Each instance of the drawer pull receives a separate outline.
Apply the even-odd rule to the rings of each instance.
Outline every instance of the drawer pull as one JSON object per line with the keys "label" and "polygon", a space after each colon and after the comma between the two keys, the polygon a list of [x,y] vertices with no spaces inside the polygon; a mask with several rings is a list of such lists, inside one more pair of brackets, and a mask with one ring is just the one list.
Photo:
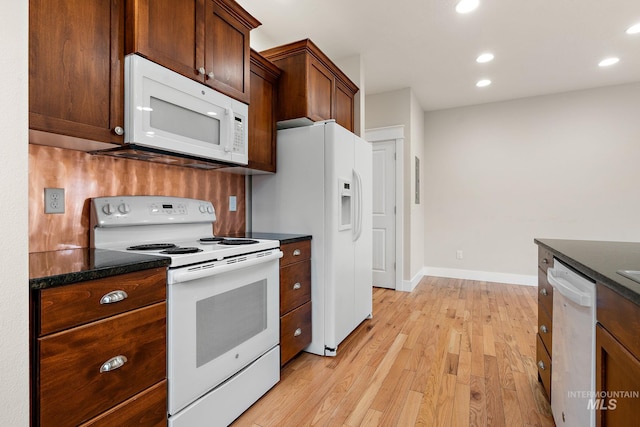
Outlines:
{"label": "drawer pull", "polygon": [[538,361],[537,366],[538,364],[538,366],[541,370],[545,370],[546,368],[546,367],[543,361]]}
{"label": "drawer pull", "polygon": [[293,252],[293,256],[300,256],[301,254],[301,253],[300,249],[295,249]]}
{"label": "drawer pull", "polygon": [[112,371],[117,369],[123,366],[128,360],[126,356],[122,355],[118,355],[108,360],[101,365],[100,370],[101,373]]}
{"label": "drawer pull", "polygon": [[117,290],[108,293],[103,296],[100,300],[100,304],[109,304],[119,302],[127,298],[129,296],[128,295],[125,291],[121,290]]}
{"label": "drawer pull", "polygon": [[302,334],[302,332],[301,328],[297,328],[294,332],[294,337],[296,337]]}
{"label": "drawer pull", "polygon": [[545,289],[547,288],[543,288],[540,290],[540,294],[544,296],[547,296],[548,294],[547,290]]}
{"label": "drawer pull", "polygon": [[547,264],[550,262],[546,259],[548,258],[543,258],[542,261],[543,264]]}
{"label": "drawer pull", "polygon": [[297,290],[301,288],[301,284],[298,282],[296,282],[293,286],[293,290]]}
{"label": "drawer pull", "polygon": [[548,333],[548,327],[547,329],[546,325],[541,325],[540,327],[540,331],[545,334]]}

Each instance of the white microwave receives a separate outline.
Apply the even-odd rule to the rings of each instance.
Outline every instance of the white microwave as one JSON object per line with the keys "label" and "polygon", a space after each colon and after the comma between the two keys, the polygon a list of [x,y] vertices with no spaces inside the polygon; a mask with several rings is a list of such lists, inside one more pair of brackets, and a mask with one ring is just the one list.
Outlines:
{"label": "white microwave", "polygon": [[125,143],[138,148],[145,147],[160,153],[175,154],[190,158],[199,158],[236,164],[246,165],[248,161],[248,106],[210,88],[135,54],[125,56],[125,124],[124,135]]}

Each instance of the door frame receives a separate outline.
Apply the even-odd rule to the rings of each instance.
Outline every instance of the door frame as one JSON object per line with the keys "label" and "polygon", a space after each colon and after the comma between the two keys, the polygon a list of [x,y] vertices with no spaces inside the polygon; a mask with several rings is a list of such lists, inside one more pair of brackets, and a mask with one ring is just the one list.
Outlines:
{"label": "door frame", "polygon": [[411,291],[411,289],[404,289],[403,282],[404,259],[403,255],[404,239],[404,207],[403,203],[404,197],[403,179],[404,173],[404,125],[393,126],[370,129],[365,130],[365,140],[373,144],[380,142],[395,141],[396,158],[395,161],[395,204],[396,208],[395,221],[395,233],[396,237],[395,248],[395,290],[400,291]]}

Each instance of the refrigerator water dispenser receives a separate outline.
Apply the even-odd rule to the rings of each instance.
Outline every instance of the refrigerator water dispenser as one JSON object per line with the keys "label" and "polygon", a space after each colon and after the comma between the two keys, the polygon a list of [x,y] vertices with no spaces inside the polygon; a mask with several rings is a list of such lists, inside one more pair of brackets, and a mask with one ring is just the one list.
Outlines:
{"label": "refrigerator water dispenser", "polygon": [[341,231],[351,229],[351,213],[352,199],[351,182],[343,179],[339,179],[340,208],[339,213],[339,225],[338,229]]}

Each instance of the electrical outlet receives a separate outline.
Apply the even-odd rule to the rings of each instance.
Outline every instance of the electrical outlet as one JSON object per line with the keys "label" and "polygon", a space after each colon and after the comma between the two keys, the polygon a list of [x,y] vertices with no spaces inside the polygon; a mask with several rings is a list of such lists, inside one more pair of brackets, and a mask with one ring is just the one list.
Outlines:
{"label": "electrical outlet", "polygon": [[45,209],[45,213],[52,214],[61,213],[65,213],[65,201],[64,188],[45,188],[44,191]]}
{"label": "electrical outlet", "polygon": [[459,260],[463,259],[463,251],[461,250],[457,250],[456,253],[456,258]]}
{"label": "electrical outlet", "polygon": [[237,203],[236,196],[230,196],[229,199],[229,210],[233,212],[237,210]]}

